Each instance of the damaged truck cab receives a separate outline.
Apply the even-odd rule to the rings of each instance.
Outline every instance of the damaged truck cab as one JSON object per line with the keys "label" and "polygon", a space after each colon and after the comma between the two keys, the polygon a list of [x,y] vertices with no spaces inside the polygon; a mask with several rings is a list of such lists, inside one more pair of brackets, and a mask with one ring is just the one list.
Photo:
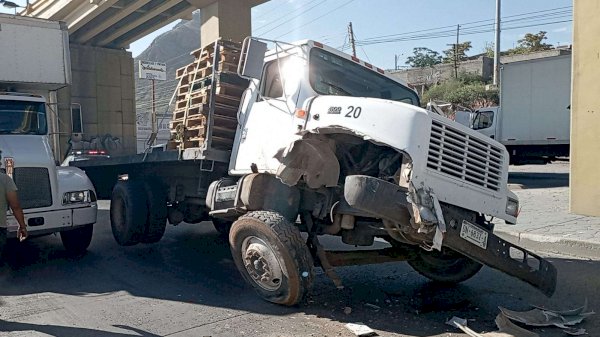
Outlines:
{"label": "damaged truck cab", "polygon": [[[241,274],[263,298],[276,303],[291,305],[298,303],[311,287],[314,266],[321,266],[340,288],[342,283],[331,266],[343,264],[343,254],[325,251],[319,241],[320,234],[338,235],[348,245],[371,246],[376,238],[383,238],[393,246],[385,251],[396,258],[403,256],[413,268],[426,277],[441,282],[461,282],[475,275],[484,264],[526,281],[548,295],[553,293],[556,281],[556,269],[545,260],[494,235],[490,217],[503,219],[508,223],[516,223],[519,208],[517,197],[507,189],[508,153],[501,144],[442,116],[422,109],[416,92],[381,69],[314,41],[286,44],[269,40],[276,47],[265,55],[267,44],[257,39],[245,39],[237,74],[250,80],[250,85],[243,95],[238,114],[238,127],[229,166],[229,177],[213,182],[208,191],[206,203],[212,217],[232,222],[229,239],[234,260]],[[366,251],[363,257],[367,263],[371,255]]]}

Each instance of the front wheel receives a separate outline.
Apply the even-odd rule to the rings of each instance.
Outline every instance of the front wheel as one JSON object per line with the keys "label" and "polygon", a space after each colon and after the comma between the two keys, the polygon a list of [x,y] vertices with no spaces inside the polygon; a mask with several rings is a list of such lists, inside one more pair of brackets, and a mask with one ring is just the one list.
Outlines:
{"label": "front wheel", "polygon": [[257,292],[265,300],[278,304],[290,306],[299,303],[311,288],[314,275],[312,258],[298,228],[278,213],[265,211],[257,211],[246,214],[233,223],[229,236],[230,248],[237,268],[244,278]]}
{"label": "front wheel", "polygon": [[454,251],[443,249],[442,252],[436,251],[430,251],[419,250],[415,257],[407,261],[412,268],[422,275],[434,281],[442,283],[459,283],[467,280],[474,276],[482,268],[482,264],[477,262]]}
{"label": "front wheel", "polygon": [[69,254],[76,255],[81,255],[85,253],[91,242],[92,237],[93,233],[93,224],[89,224],[84,226],[74,229],[66,231],[60,232],[61,240],[65,249],[66,249]]}

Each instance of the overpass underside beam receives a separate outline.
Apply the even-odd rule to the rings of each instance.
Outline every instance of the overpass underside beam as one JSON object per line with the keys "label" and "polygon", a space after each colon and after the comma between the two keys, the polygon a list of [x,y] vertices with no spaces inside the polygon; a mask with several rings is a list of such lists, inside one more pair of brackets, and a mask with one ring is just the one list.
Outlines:
{"label": "overpass underside beam", "polygon": [[69,29],[70,38],[73,43],[118,49],[127,48],[130,43],[160,28],[177,19],[190,19],[193,11],[201,9],[203,14],[202,35],[202,41],[213,41],[219,37],[230,39],[239,40],[250,34],[250,14],[252,6],[263,3],[268,0],[93,0],[81,1],[59,0],[38,0],[33,3],[28,10],[20,14],[41,18],[66,22]]}

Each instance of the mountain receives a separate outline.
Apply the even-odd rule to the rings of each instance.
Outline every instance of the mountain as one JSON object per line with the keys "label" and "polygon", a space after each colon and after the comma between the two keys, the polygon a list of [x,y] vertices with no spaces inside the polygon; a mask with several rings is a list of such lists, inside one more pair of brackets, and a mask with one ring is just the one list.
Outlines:
{"label": "mountain", "polygon": [[[188,21],[184,19],[170,30],[156,37],[153,41],[141,54],[134,58],[136,98],[136,110],[138,129],[138,140],[143,133],[140,129],[150,126],[152,102],[151,81],[138,78],[138,61],[141,60],[163,62],[167,64],[167,81],[156,81],[156,108],[157,114],[163,114],[166,110],[169,101],[178,83],[175,77],[176,70],[192,62],[194,57],[189,54],[200,47],[200,11],[193,12],[193,19]],[[168,123],[168,117],[163,121]]]}

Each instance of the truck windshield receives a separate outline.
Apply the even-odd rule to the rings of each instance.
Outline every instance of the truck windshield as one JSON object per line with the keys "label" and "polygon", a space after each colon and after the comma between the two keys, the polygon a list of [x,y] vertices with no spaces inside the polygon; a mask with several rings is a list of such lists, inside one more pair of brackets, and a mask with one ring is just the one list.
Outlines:
{"label": "truck windshield", "polygon": [[386,77],[368,69],[356,63],[318,48],[312,48],[310,55],[310,73],[309,78],[311,86],[317,93],[325,95],[333,95],[378,98],[398,101],[414,105],[419,106],[419,100],[417,94],[409,88]]}
{"label": "truck windshield", "polygon": [[41,102],[19,101],[13,100],[0,100],[0,134],[28,134],[43,135],[47,133],[47,127],[45,113],[45,104]]}

